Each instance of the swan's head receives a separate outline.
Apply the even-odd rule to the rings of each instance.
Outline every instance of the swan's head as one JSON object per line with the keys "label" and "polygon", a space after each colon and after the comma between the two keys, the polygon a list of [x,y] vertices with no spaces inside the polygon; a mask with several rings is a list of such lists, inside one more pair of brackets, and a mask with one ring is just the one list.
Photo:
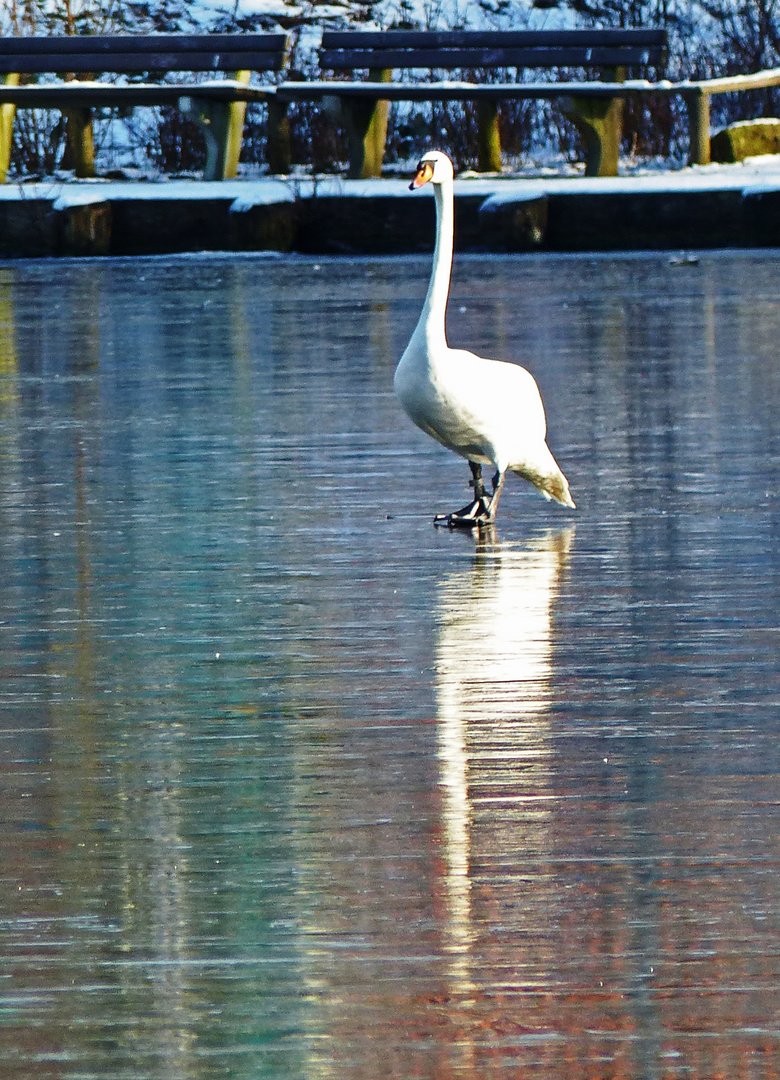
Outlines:
{"label": "swan's head", "polygon": [[440,184],[453,181],[454,173],[453,164],[447,155],[439,151],[429,151],[420,160],[414,177],[410,185],[410,190],[414,190],[428,183]]}

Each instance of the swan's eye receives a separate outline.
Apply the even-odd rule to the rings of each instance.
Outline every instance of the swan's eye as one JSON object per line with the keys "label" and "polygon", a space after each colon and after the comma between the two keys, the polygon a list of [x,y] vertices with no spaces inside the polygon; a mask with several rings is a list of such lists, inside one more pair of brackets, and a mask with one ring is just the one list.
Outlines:
{"label": "swan's eye", "polygon": [[414,178],[412,182],[411,187],[416,189],[431,181],[433,177],[434,168],[432,163],[428,161],[424,161],[419,164]]}

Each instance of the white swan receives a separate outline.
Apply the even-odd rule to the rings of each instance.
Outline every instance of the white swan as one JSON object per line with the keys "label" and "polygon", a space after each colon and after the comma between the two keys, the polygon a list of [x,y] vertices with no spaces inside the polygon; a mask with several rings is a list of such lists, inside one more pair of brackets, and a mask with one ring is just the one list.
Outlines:
{"label": "white swan", "polygon": [[[395,373],[394,383],[396,394],[413,422],[440,443],[469,460],[475,499],[457,512],[435,516],[434,524],[471,527],[493,523],[507,469],[517,473],[532,483],[545,497],[574,508],[568,484],[545,442],[546,422],[541,396],[532,374],[516,364],[483,358],[467,351],[448,348],[445,321],[453,255],[454,179],[452,161],[442,152],[431,151],[421,159],[410,188],[416,189],[431,181],[434,186],[437,222],[436,242],[430,283],[419,320]],[[481,465],[491,465],[496,469],[489,496],[482,480]]]}

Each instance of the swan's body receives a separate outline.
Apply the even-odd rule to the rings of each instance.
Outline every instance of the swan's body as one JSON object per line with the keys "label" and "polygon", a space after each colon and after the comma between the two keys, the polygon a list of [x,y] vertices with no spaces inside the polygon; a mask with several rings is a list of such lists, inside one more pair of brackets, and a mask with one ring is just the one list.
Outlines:
{"label": "swan's body", "polygon": [[[546,425],[544,408],[536,382],[528,371],[515,364],[480,357],[465,350],[450,349],[447,344],[445,322],[452,262],[454,209],[452,164],[445,154],[433,151],[423,157],[412,187],[433,181],[437,216],[436,244],[430,284],[417,326],[397,367],[394,382],[396,393],[411,421],[442,444],[470,461],[476,498],[456,513],[436,517],[435,523],[472,526],[493,521],[506,471],[516,472],[537,487],[545,497],[574,508],[567,481],[545,443]],[[482,484],[481,465],[492,465],[496,472],[490,497]]]}

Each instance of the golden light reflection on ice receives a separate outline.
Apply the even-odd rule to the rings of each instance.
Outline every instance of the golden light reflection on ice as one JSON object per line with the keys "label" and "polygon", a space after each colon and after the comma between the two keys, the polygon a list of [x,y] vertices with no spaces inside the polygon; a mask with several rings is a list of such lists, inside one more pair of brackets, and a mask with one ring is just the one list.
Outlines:
{"label": "golden light reflection on ice", "polygon": [[[575,531],[571,529],[549,532],[522,547],[499,543],[491,536],[481,537],[473,565],[444,578],[439,593],[439,627],[436,654],[438,717],[438,747],[443,795],[442,829],[445,860],[448,950],[454,957],[451,973],[455,989],[466,994],[470,989],[468,954],[475,935],[471,914],[471,866],[474,815],[477,805],[491,800],[491,773],[516,765],[516,779],[513,795],[523,799],[539,786],[536,765],[548,755],[546,720],[550,695],[552,636],[552,607]],[[501,784],[501,799],[507,798],[507,784]]]}

